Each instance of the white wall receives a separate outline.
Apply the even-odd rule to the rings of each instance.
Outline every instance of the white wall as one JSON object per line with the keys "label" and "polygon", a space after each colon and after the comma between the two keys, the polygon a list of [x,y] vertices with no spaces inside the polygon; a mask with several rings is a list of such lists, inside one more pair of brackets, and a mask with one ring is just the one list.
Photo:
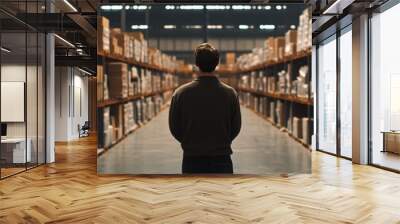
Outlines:
{"label": "white wall", "polygon": [[[56,85],[55,98],[55,124],[56,126],[55,141],[68,141],[76,139],[79,137],[78,129],[78,125],[83,125],[88,119],[88,78],[84,76],[80,71],[72,67],[56,67],[56,80],[55,87]],[[80,104],[82,108],[78,108]]]}

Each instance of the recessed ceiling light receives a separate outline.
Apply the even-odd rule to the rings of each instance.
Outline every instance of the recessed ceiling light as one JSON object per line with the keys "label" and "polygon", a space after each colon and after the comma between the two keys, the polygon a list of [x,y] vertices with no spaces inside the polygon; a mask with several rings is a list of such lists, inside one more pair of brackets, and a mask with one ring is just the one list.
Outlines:
{"label": "recessed ceiling light", "polygon": [[176,27],[176,25],[164,25],[163,28],[166,29],[175,29]]}
{"label": "recessed ceiling light", "polygon": [[181,5],[180,8],[182,10],[203,10],[204,8],[204,6],[202,5]]}
{"label": "recessed ceiling light", "polygon": [[277,10],[281,10],[282,8],[282,6],[281,5],[277,5],[276,8]]}
{"label": "recessed ceiling light", "polygon": [[209,25],[208,24],[207,29],[221,29],[224,27],[221,25]]}
{"label": "recessed ceiling light", "polygon": [[131,29],[142,29],[140,30],[148,29],[148,25],[133,25],[132,24]]}
{"label": "recessed ceiling light", "polygon": [[187,25],[185,26],[184,27],[184,28],[189,29],[200,29],[203,27],[200,25]]}
{"label": "recessed ceiling light", "polygon": [[291,29],[296,29],[296,26],[295,25],[291,25],[290,28]]}
{"label": "recessed ceiling light", "polygon": [[251,9],[251,6],[249,5],[233,5],[232,8],[234,10],[247,10]]}
{"label": "recessed ceiling light", "polygon": [[275,25],[267,24],[263,24],[265,25],[260,25],[259,28],[265,30],[273,30],[277,27]]}
{"label": "recessed ceiling light", "polygon": [[224,5],[206,5],[206,9],[211,10],[224,10],[228,8]]}

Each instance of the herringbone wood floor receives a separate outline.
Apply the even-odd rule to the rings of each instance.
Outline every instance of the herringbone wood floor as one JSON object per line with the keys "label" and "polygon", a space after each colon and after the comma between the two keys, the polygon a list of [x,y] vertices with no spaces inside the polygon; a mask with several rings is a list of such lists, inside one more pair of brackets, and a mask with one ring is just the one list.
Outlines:
{"label": "herringbone wood floor", "polygon": [[284,177],[268,177],[246,176],[224,177],[209,176],[195,177],[165,176],[121,176],[101,177],[96,175],[96,147],[94,138],[88,138],[82,141],[57,145],[57,163],[43,166],[0,182],[0,223],[179,223],[386,223],[400,223],[400,175],[367,166],[353,165],[348,161],[318,152],[313,152],[313,174]]}

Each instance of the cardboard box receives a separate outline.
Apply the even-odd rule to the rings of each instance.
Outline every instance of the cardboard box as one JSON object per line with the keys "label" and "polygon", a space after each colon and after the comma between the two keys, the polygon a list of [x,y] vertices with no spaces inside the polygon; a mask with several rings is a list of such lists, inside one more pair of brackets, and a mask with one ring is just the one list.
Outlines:
{"label": "cardboard box", "polygon": [[276,37],[274,41],[274,46],[272,52],[272,59],[273,61],[277,61],[280,60],[283,55],[283,51],[285,44],[285,38],[283,37]]}
{"label": "cardboard box", "polygon": [[104,17],[98,17],[97,22],[97,48],[98,52],[110,53],[110,24],[108,19]]}
{"label": "cardboard box", "polygon": [[229,52],[227,53],[226,54],[226,63],[227,65],[234,64],[235,64],[236,56],[237,55],[233,52]]}
{"label": "cardboard box", "polygon": [[295,30],[289,30],[285,35],[285,57],[289,57],[295,55],[296,51],[297,33],[297,31]]}
{"label": "cardboard box", "polygon": [[116,63],[110,63],[108,64],[109,74],[108,78],[109,88],[108,87],[109,94],[111,98],[124,98],[128,96],[128,68],[127,64],[118,62]]}
{"label": "cardboard box", "polygon": [[302,122],[301,119],[297,117],[293,117],[292,122],[292,126],[293,130],[292,134],[296,137],[300,139],[303,137],[302,134],[303,130],[302,126]]}
{"label": "cardboard box", "polygon": [[111,29],[111,54],[119,56],[123,56],[124,52],[123,51],[124,42],[123,35],[121,32],[122,31],[118,28],[115,28]]}
{"label": "cardboard box", "polygon": [[97,80],[96,78],[97,84],[97,100],[98,102],[103,101],[104,97],[104,88],[103,84],[104,80],[103,66],[101,65],[97,65]]}
{"label": "cardboard box", "polygon": [[313,124],[312,123],[313,120],[309,118],[305,117],[303,117],[302,120],[302,138],[303,142],[309,145],[311,144],[311,136]]}

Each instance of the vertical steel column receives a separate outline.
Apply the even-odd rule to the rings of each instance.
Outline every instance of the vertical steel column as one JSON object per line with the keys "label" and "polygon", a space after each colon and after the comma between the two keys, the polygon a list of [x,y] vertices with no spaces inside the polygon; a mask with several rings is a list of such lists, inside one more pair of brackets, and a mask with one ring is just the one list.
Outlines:
{"label": "vertical steel column", "polygon": [[315,145],[316,150],[317,150],[321,149],[319,147],[319,44],[317,44],[315,48],[315,60],[316,64],[315,71],[316,69],[315,81],[316,85],[315,90],[315,113],[316,111],[314,118],[315,116],[315,124],[316,122],[315,129],[315,133],[316,147]]}
{"label": "vertical steel column", "polygon": [[[54,136],[55,130],[55,41],[53,32],[46,35],[46,69],[45,67],[46,73],[46,135],[45,133],[46,139],[46,163],[50,163],[55,161],[55,149],[54,140],[55,134]],[[46,7],[47,13],[54,12],[54,7],[51,1],[47,0],[46,3]]]}
{"label": "vertical steel column", "polygon": [[340,41],[341,31],[338,26],[337,28],[336,35],[336,154],[341,157],[341,116],[340,112],[341,110],[340,106],[341,100],[341,91],[340,87],[341,79],[341,69],[340,60],[341,62],[340,55]]}

